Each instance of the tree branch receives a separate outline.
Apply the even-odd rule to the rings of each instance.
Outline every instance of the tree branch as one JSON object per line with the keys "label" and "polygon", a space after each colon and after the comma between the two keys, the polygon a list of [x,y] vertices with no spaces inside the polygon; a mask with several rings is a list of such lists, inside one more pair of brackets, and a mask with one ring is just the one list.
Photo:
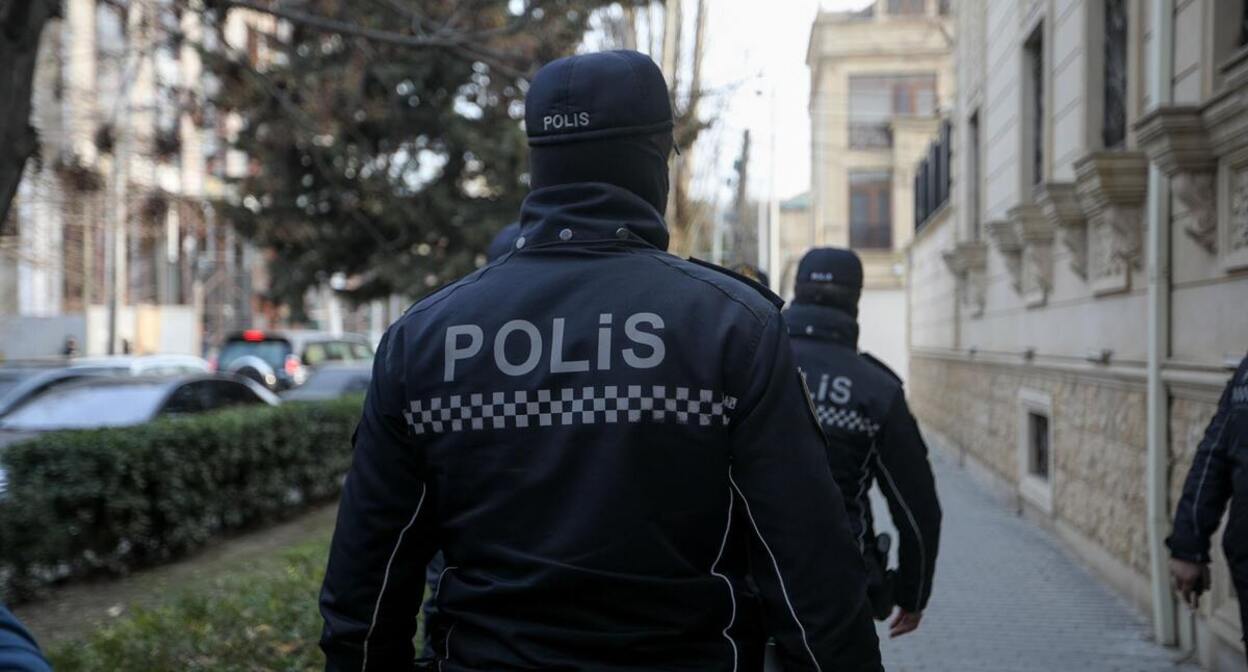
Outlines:
{"label": "tree branch", "polygon": [[304,26],[326,32],[358,37],[382,43],[411,48],[452,48],[462,43],[462,36],[420,36],[369,28],[352,23],[299,10],[281,7],[274,3],[261,0],[219,0],[223,6],[253,10],[297,23]]}

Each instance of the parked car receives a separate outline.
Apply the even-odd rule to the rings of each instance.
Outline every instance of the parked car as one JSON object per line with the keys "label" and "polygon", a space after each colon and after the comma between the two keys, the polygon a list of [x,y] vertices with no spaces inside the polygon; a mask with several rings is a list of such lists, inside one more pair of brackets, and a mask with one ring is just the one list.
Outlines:
{"label": "parked car", "polygon": [[287,390],[305,383],[311,371],[326,363],[371,362],[374,354],[370,341],[364,336],[353,334],[332,334],[328,332],[305,330],[290,330],[268,331],[253,329],[234,334],[226,338],[215,361],[216,370],[241,374],[274,390]]}
{"label": "parked car", "polygon": [[305,383],[282,394],[283,399],[289,401],[304,401],[334,399],[347,395],[366,391],[371,381],[372,366],[371,362],[325,364],[313,371]]}
{"label": "parked car", "polygon": [[84,368],[100,371],[115,372],[135,376],[174,376],[212,372],[209,362],[203,358],[191,355],[163,354],[152,355],[124,355],[78,358],[72,360],[70,366],[76,368]]}
{"label": "parked car", "polygon": [[[232,375],[202,374],[177,378],[105,376],[89,376],[77,381],[58,386],[25,401],[0,420],[0,449],[47,431],[133,426],[146,423],[158,418],[202,413],[240,405],[277,405],[281,402],[273,393],[250,380]],[[7,480],[4,469],[0,466],[0,496],[4,491]]]}
{"label": "parked car", "polygon": [[26,400],[57,386],[79,380],[88,376],[175,376],[209,372],[208,362],[202,358],[186,355],[145,355],[141,356],[115,356],[18,362],[0,366],[0,419]]}

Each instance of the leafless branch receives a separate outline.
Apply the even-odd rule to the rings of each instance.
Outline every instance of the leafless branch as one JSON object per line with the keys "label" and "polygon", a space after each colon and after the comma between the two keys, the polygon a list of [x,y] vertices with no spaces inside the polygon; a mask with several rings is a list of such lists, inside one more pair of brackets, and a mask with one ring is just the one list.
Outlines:
{"label": "leafless branch", "polygon": [[442,34],[431,36],[410,35],[393,31],[373,29],[349,22],[295,9],[284,7],[276,3],[263,0],[220,0],[224,6],[248,9],[267,14],[311,28],[327,32],[362,38],[382,43],[411,48],[451,48],[463,43],[463,36],[451,34],[447,36]]}

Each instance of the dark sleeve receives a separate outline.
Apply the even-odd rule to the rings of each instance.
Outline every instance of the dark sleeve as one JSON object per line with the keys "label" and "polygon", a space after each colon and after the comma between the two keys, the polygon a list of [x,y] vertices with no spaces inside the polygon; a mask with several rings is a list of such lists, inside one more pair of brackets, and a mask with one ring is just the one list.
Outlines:
{"label": "dark sleeve", "polygon": [[882,425],[874,467],[877,482],[888,504],[893,522],[899,534],[899,566],[896,599],[898,606],[911,613],[923,611],[930,596],[940,538],[941,512],[934,479],[928,459],[928,452],[916,422],[909,410],[902,389],[898,390]]}
{"label": "dark sleeve", "polygon": [[42,655],[33,637],[8,610],[0,605],[0,670],[11,670],[17,672],[51,672],[51,668]]}
{"label": "dark sleeve", "polygon": [[765,327],[756,348],[749,354],[755,359],[742,374],[747,376],[731,440],[732,462],[730,481],[747,520],[752,572],[760,590],[771,634],[777,641],[785,671],[873,671],[881,669],[878,644],[866,599],[864,563],[850,532],[842,499],[828,466],[824,440],[803,387],[778,313]]}
{"label": "dark sleeve", "polygon": [[404,415],[402,332],[393,326],[378,348],[373,375],[361,419],[354,436],[353,462],[345,482],[320,601],[324,623],[321,646],[327,657],[326,670],[360,672],[410,668],[414,655],[413,642],[423,590],[424,570],[434,550],[432,507],[425,482],[423,462],[418,446],[409,435]]}
{"label": "dark sleeve", "polygon": [[1230,395],[1235,379],[1234,376],[1221,395],[1217,410],[1196,450],[1176,511],[1172,533],[1166,542],[1174,558],[1201,563],[1209,562],[1210,537],[1218,527],[1231,492],[1231,466],[1225,434],[1230,418]]}

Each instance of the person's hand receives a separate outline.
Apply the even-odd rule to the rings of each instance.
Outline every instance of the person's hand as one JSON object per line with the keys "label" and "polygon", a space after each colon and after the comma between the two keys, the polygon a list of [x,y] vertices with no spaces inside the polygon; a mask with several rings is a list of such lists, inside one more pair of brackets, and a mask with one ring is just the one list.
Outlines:
{"label": "person's hand", "polygon": [[1175,586],[1186,603],[1193,609],[1198,609],[1200,594],[1206,589],[1208,569],[1207,565],[1174,558],[1169,561],[1170,572]]}
{"label": "person's hand", "polygon": [[890,638],[895,638],[914,631],[918,628],[922,617],[922,612],[909,612],[899,607],[894,613],[889,625],[889,632]]}

